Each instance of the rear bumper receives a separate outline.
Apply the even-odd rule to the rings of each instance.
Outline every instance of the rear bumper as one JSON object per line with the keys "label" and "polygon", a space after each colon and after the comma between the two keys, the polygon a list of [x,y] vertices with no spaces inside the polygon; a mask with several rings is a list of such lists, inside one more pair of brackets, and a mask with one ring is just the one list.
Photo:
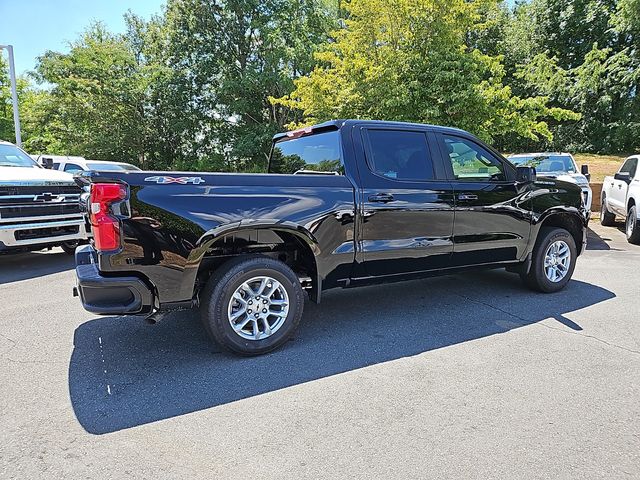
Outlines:
{"label": "rear bumper", "polygon": [[92,246],[86,245],[76,248],[76,268],[77,286],[74,290],[74,295],[80,297],[83,307],[90,312],[102,315],[146,314],[152,311],[154,303],[154,297],[151,290],[144,281],[137,277],[131,276],[124,276],[112,277],[102,275],[97,266],[97,255]]}

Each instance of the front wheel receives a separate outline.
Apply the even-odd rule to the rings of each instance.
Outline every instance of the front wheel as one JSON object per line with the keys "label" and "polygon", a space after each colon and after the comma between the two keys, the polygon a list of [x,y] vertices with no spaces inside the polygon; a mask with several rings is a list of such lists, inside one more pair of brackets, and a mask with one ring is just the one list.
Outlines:
{"label": "front wheel", "polygon": [[543,227],[540,231],[533,253],[531,266],[528,273],[522,275],[522,279],[529,288],[546,293],[556,292],[564,288],[571,278],[575,267],[577,252],[574,239],[568,231],[560,228],[547,228]]}
{"label": "front wheel", "polygon": [[601,202],[600,221],[601,225],[606,226],[615,226],[615,214],[611,213],[608,209],[606,205],[604,194]]}
{"label": "front wheel", "polygon": [[210,335],[219,345],[235,353],[243,355],[257,355],[269,352],[283,345],[293,334],[301,319],[304,303],[303,292],[297,275],[284,263],[267,257],[246,257],[229,261],[212,274],[201,296],[203,302],[201,311],[203,324]]}
{"label": "front wheel", "polygon": [[637,210],[636,206],[634,204],[629,210],[627,214],[626,225],[626,236],[629,243],[636,244],[640,244],[640,225],[638,225]]}

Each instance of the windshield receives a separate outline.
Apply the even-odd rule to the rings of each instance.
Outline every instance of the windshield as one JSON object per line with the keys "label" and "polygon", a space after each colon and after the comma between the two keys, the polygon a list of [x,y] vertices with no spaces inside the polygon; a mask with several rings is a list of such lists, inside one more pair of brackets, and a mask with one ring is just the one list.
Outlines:
{"label": "windshield", "polygon": [[286,138],[275,143],[272,152],[269,169],[270,173],[295,174],[345,174],[341,159],[340,139],[338,131],[322,133],[290,139]]}
{"label": "windshield", "polygon": [[572,159],[569,155],[532,155],[530,156],[524,156],[510,157],[509,161],[517,166],[530,166],[535,167],[537,173],[575,173],[576,171],[574,163]]}
{"label": "windshield", "polygon": [[139,171],[140,169],[132,165],[126,164],[122,164],[102,162],[88,162],[87,166],[90,170],[101,171]]}
{"label": "windshield", "polygon": [[14,167],[39,168],[39,165],[25,153],[16,146],[8,144],[0,144],[0,167]]}

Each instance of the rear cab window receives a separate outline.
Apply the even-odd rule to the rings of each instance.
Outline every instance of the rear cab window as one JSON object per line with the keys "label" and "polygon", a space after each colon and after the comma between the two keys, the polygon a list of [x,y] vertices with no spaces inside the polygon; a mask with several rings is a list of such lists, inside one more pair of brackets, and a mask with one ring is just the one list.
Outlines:
{"label": "rear cab window", "polygon": [[315,174],[344,175],[344,165],[341,150],[340,132],[335,130],[301,136],[293,136],[283,138],[274,143],[269,163],[269,173],[288,174]]}

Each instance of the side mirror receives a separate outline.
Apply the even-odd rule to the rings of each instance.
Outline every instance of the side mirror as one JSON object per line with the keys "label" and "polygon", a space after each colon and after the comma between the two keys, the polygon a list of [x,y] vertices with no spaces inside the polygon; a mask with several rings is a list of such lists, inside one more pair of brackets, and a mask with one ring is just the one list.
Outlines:
{"label": "side mirror", "polygon": [[53,169],[53,159],[51,158],[43,157],[42,160],[42,166],[46,169]]}
{"label": "side mirror", "polygon": [[617,180],[625,181],[623,182],[630,183],[631,181],[631,177],[630,173],[626,172],[619,172],[614,175],[614,178]]}
{"label": "side mirror", "polygon": [[589,167],[587,164],[583,164],[582,166],[581,164],[581,174],[585,176],[587,180],[589,182],[591,177],[589,171]]}
{"label": "side mirror", "polygon": [[535,167],[525,166],[517,166],[516,169],[517,170],[516,177],[516,181],[519,183],[531,183],[536,181],[537,177]]}

